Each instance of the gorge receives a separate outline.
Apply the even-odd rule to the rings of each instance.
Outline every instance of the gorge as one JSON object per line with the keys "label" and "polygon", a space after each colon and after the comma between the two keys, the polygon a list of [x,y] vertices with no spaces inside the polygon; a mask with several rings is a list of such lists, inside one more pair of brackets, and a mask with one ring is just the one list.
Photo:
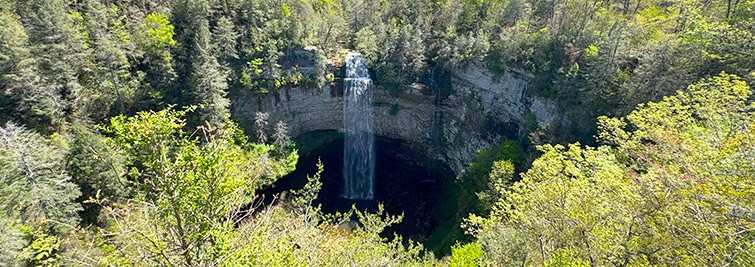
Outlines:
{"label": "gorge", "polygon": [[255,131],[253,122],[248,120],[258,112],[266,112],[271,122],[284,121],[291,125],[289,131],[296,141],[301,157],[295,171],[275,184],[267,193],[274,194],[301,188],[315,171],[318,160],[324,163],[323,186],[317,201],[326,213],[345,212],[355,205],[360,209],[375,211],[380,202],[390,214],[404,214],[404,221],[384,232],[389,237],[394,233],[424,244],[433,251],[447,249],[454,241],[451,232],[461,233],[458,200],[459,189],[455,179],[475,157],[479,150],[495,146],[503,139],[517,139],[527,127],[545,126],[562,123],[555,102],[528,94],[527,90],[531,74],[512,69],[499,76],[479,64],[471,64],[450,74],[450,91],[443,96],[437,88],[418,83],[394,95],[380,84],[373,84],[370,76],[375,74],[366,68],[360,54],[353,52],[346,55],[335,81],[322,88],[295,87],[282,89],[263,96],[242,94],[234,103],[233,114],[248,132]]}
{"label": "gorge", "polygon": [[602,266],[755,266],[755,33],[755,0],[618,0],[614,1],[458,0],[158,0],[154,1],[72,0],[0,0],[0,266],[363,266],[368,267],[427,266],[476,267],[499,266],[585,267]]}
{"label": "gorge", "polygon": [[[371,110],[374,133],[378,136],[401,140],[418,150],[428,151],[428,156],[445,163],[457,174],[461,173],[479,149],[495,145],[503,138],[516,139],[524,127],[556,125],[570,122],[560,116],[554,101],[528,93],[528,84],[533,75],[512,68],[500,75],[491,72],[478,62],[454,71],[450,78],[450,92],[445,96],[440,95],[427,85],[417,83],[397,94],[391,94],[379,84],[374,85]],[[238,96],[232,107],[233,116],[247,132],[254,132],[254,113],[267,112],[270,121],[286,121],[290,126],[290,134],[295,137],[308,132],[324,130],[344,130],[344,108],[345,94],[343,77],[337,77],[335,82],[322,88],[290,87],[265,95],[243,94]]]}

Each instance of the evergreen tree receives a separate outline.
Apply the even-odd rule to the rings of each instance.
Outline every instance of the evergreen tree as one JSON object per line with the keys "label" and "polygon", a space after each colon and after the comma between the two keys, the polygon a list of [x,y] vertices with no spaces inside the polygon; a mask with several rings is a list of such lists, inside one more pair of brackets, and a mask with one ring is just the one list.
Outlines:
{"label": "evergreen tree", "polygon": [[[210,13],[210,5],[208,0],[180,0],[178,1],[173,1],[170,14],[170,23],[175,26],[175,38],[178,44],[173,51],[175,58],[174,63],[177,76],[176,82],[176,86],[168,95],[168,101],[173,104],[184,105],[190,105],[197,101],[194,89],[194,71],[199,63],[199,51],[197,38],[200,34],[202,24],[207,24],[209,32],[209,24],[208,17]],[[208,42],[211,37],[208,34],[207,38]],[[209,49],[209,46],[204,49]]]}
{"label": "evergreen tree", "polygon": [[15,12],[10,3],[2,3],[0,10],[0,25],[4,25],[0,30],[0,90],[3,90],[0,94],[0,123],[16,119],[29,119],[29,113],[23,113],[15,118],[9,115],[19,112],[16,108],[17,103],[22,99],[26,91],[33,90],[38,79],[35,62],[30,53],[28,36],[26,30],[21,23],[19,17]]}
{"label": "evergreen tree", "polygon": [[17,229],[18,225],[14,224],[9,218],[4,217],[0,219],[0,261],[7,266],[24,266],[19,256],[23,250],[23,249],[26,244],[23,234]]}
{"label": "evergreen tree", "polygon": [[127,56],[132,42],[130,32],[125,27],[123,18],[117,6],[112,6],[108,8],[98,0],[86,0],[84,4],[84,24],[88,37],[88,43],[92,50],[91,59],[87,67],[89,71],[83,81],[87,85],[79,102],[84,106],[80,111],[93,119],[102,119],[107,115],[125,112],[135,92],[141,74],[131,75],[130,71],[131,65]]}
{"label": "evergreen tree", "polygon": [[[704,1],[700,0],[546,1],[522,0],[166,0],[152,1],[76,0],[0,0],[0,265],[21,266],[136,266],[417,266],[422,265],[491,266],[755,266],[755,118],[752,92],[745,82],[755,80],[755,0]],[[266,122],[276,116],[261,111],[247,121],[259,144],[250,144],[230,118],[228,92],[249,100],[300,85],[322,88],[329,82],[334,96],[344,54],[351,49],[363,52],[378,86],[397,94],[409,84],[426,83],[440,108],[461,96],[450,92],[459,84],[463,98],[480,98],[474,87],[459,82],[454,72],[474,62],[474,73],[528,79],[526,94],[556,101],[562,122],[538,129],[533,116],[525,115],[523,136],[529,131],[532,143],[552,142],[572,145],[546,145],[520,156],[515,142],[483,150],[457,178],[459,211],[427,244],[451,256],[438,263],[411,241],[384,238],[386,228],[401,217],[355,211],[342,215],[325,215],[316,203],[321,168],[305,187],[253,212],[245,210],[262,188],[293,169],[295,158],[285,122]],[[464,235],[459,221],[469,212],[476,213],[467,222],[478,241],[451,246]],[[89,123],[111,120],[104,137]],[[179,113],[165,108],[170,105],[193,106]],[[87,226],[68,232],[81,219]],[[195,115],[186,126],[185,114]],[[514,172],[531,164],[520,176]]]}
{"label": "evergreen tree", "polygon": [[217,59],[213,54],[213,47],[210,40],[211,36],[207,19],[201,19],[198,24],[197,35],[195,38],[196,53],[194,59],[192,75],[192,93],[197,102],[200,106],[201,115],[201,120],[206,121],[216,127],[220,126],[230,118],[230,110],[229,112],[230,101],[225,97],[227,93],[227,73],[223,67],[219,64]]}
{"label": "evergreen tree", "polygon": [[75,24],[74,17],[70,12],[65,1],[61,0],[33,0],[31,1],[19,1],[17,12],[21,15],[21,19],[28,32],[30,49],[30,53],[35,60],[40,79],[34,86],[27,88],[21,92],[21,102],[19,108],[39,116],[43,124],[48,123],[54,127],[60,126],[71,112],[72,105],[80,95],[81,86],[76,78],[80,72],[84,61],[83,56],[84,50],[82,37]]}
{"label": "evergreen tree", "polygon": [[25,224],[40,224],[47,221],[52,222],[51,226],[57,229],[65,229],[76,226],[78,222],[77,212],[82,208],[74,201],[80,194],[78,187],[71,180],[64,168],[64,152],[42,136],[9,122],[5,127],[0,127],[0,183],[0,206],[4,215],[13,218],[18,218]]}
{"label": "evergreen tree", "polygon": [[235,26],[232,20],[224,16],[217,20],[217,25],[213,31],[212,38],[213,49],[212,53],[226,66],[234,60],[239,58],[236,47],[238,35],[235,29]]}
{"label": "evergreen tree", "polygon": [[85,203],[82,215],[83,223],[92,224],[99,222],[96,217],[101,206],[88,203],[90,199],[96,199],[102,203],[114,203],[129,195],[131,187],[126,175],[125,158],[120,151],[113,147],[106,138],[91,130],[91,126],[80,123],[73,123],[68,136],[68,150],[65,156],[65,168],[72,181],[79,185],[82,194],[77,200]]}

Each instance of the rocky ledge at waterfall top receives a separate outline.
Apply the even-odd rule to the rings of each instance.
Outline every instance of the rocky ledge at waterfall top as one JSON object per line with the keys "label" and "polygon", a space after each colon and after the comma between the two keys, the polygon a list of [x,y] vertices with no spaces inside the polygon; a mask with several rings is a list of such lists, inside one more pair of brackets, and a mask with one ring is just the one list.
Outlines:
{"label": "rocky ledge at waterfall top", "polygon": [[[435,95],[424,94],[423,85],[418,84],[404,91],[398,96],[394,96],[378,86],[374,88],[373,103],[373,122],[376,135],[401,140],[418,149],[429,152],[429,156],[447,163],[456,174],[460,173],[475,156],[477,150],[496,145],[502,137],[517,138],[526,123],[536,123],[542,126],[560,122],[560,118],[554,101],[527,95],[528,82],[533,76],[522,72],[509,71],[497,76],[478,64],[470,64],[466,67],[455,71],[451,83],[451,94],[437,101]],[[286,121],[289,126],[289,133],[295,137],[307,132],[321,130],[343,130],[343,105],[342,88],[336,84],[317,89],[309,88],[289,88],[265,95],[242,94],[233,100],[233,117],[250,133],[254,132],[254,119],[256,111],[269,113],[269,122]]]}

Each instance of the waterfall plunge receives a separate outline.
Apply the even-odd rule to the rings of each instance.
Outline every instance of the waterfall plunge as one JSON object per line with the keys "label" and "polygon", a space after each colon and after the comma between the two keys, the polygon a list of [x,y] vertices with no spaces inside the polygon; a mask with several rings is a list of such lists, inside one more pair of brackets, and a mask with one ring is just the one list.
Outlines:
{"label": "waterfall plunge", "polygon": [[343,197],[350,199],[372,199],[374,195],[374,177],[375,169],[374,136],[372,126],[371,106],[372,102],[372,83],[365,63],[360,53],[349,53],[346,57],[346,76],[344,80],[344,130],[345,134],[344,145],[344,166],[343,170],[344,184]]}

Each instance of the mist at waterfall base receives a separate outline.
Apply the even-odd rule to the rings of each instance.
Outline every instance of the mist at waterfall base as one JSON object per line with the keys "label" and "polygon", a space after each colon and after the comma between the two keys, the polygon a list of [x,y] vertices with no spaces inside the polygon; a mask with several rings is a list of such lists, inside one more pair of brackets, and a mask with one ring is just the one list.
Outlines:
{"label": "mist at waterfall base", "polygon": [[344,80],[344,103],[343,107],[344,115],[344,154],[343,169],[344,187],[343,194],[344,198],[366,200],[373,199],[374,195],[375,158],[374,151],[374,135],[372,127],[372,114],[371,110],[372,100],[372,84],[367,67],[361,54],[353,52],[347,55],[345,64],[346,74]]}
{"label": "mist at waterfall base", "polygon": [[383,233],[384,237],[391,238],[395,232],[405,238],[421,242],[431,236],[438,225],[450,220],[455,211],[448,211],[449,207],[456,207],[456,199],[443,197],[441,193],[446,186],[454,186],[452,172],[444,165],[426,159],[422,152],[413,150],[407,145],[398,140],[375,137],[375,178],[373,199],[365,200],[344,198],[342,194],[344,183],[343,175],[344,145],[344,135],[335,131],[322,131],[309,133],[297,139],[297,143],[318,143],[313,147],[300,150],[300,157],[294,172],[282,178],[266,191],[266,195],[270,195],[301,188],[307,183],[307,175],[313,175],[317,170],[316,165],[319,157],[325,167],[321,177],[323,186],[314,204],[321,204],[324,213],[346,212],[354,205],[360,210],[376,212],[378,203],[383,203],[386,213],[394,215],[404,214],[403,222],[389,228]]}

